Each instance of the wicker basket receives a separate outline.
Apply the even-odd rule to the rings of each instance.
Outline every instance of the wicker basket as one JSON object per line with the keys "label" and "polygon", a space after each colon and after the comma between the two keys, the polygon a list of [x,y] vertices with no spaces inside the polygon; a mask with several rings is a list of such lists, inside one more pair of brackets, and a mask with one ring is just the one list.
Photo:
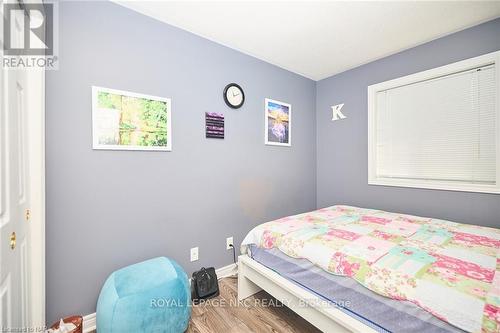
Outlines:
{"label": "wicker basket", "polygon": [[[82,329],[83,317],[81,316],[69,316],[71,317],[64,318],[63,321],[65,323],[71,323],[75,325],[76,327],[75,329],[70,332],[73,333],[82,333]],[[58,329],[59,327],[59,322],[55,323],[49,328],[54,329]]]}

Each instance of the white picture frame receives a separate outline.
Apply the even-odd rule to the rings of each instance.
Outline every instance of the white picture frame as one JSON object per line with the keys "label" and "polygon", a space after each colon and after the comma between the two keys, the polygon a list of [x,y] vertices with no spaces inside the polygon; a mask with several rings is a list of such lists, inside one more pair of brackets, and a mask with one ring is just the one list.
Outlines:
{"label": "white picture frame", "polygon": [[[275,100],[269,98],[265,98],[264,116],[265,122],[264,132],[266,145],[280,146],[291,147],[292,120],[292,108],[291,104]],[[270,117],[274,121],[278,120],[280,124],[271,124]],[[281,116],[275,114],[278,112]],[[273,116],[273,111],[276,111]]]}
{"label": "white picture frame", "polygon": [[[167,98],[96,86],[92,86],[92,131],[93,149],[98,150],[127,150],[150,151],[172,151],[171,103],[171,99]],[[143,110],[144,101],[149,103],[153,102],[153,105],[147,104],[150,108],[156,109],[157,119],[145,119],[143,114],[150,111]],[[129,106],[127,111],[123,110],[123,97],[127,98],[126,102]],[[129,119],[129,123],[123,123],[124,111]],[[137,123],[141,123],[148,133],[144,134],[144,128],[137,129]],[[103,107],[106,102],[113,105],[109,108]],[[118,100],[122,102],[121,107],[115,106]],[[134,109],[134,103],[142,106]],[[126,134],[128,139],[122,138],[122,134]],[[142,140],[141,144],[137,144],[137,140]],[[101,93],[105,94],[108,96],[98,95]],[[155,137],[150,139],[149,134]],[[163,104],[165,110],[161,110]],[[109,100],[103,101],[106,97]],[[165,111],[165,116],[161,115]]]}

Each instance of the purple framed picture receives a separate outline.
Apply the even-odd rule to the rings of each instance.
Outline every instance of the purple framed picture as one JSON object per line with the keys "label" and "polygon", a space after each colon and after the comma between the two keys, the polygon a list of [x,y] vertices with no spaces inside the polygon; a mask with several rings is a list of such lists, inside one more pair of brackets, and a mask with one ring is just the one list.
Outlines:
{"label": "purple framed picture", "polygon": [[211,138],[224,139],[224,115],[221,113],[210,112],[206,112],[205,114],[206,126],[206,138]]}

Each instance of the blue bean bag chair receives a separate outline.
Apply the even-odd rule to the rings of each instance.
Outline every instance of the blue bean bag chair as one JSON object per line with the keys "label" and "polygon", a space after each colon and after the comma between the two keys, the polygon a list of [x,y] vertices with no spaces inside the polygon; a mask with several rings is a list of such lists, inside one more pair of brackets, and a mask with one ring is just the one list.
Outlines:
{"label": "blue bean bag chair", "polygon": [[179,333],[187,330],[191,312],[190,301],[190,290],[187,275],[177,263],[165,257],[158,257],[117,270],[108,277],[99,295],[97,306],[97,333],[148,333],[152,332],[173,333]]}

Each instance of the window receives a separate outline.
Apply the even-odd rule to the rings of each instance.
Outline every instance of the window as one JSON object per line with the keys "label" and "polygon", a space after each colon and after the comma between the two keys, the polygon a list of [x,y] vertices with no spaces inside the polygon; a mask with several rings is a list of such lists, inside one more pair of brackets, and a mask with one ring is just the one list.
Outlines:
{"label": "window", "polygon": [[368,132],[369,141],[368,172],[369,184],[494,193],[500,193],[500,127],[499,123],[500,75],[500,52],[485,55],[368,87]]}

